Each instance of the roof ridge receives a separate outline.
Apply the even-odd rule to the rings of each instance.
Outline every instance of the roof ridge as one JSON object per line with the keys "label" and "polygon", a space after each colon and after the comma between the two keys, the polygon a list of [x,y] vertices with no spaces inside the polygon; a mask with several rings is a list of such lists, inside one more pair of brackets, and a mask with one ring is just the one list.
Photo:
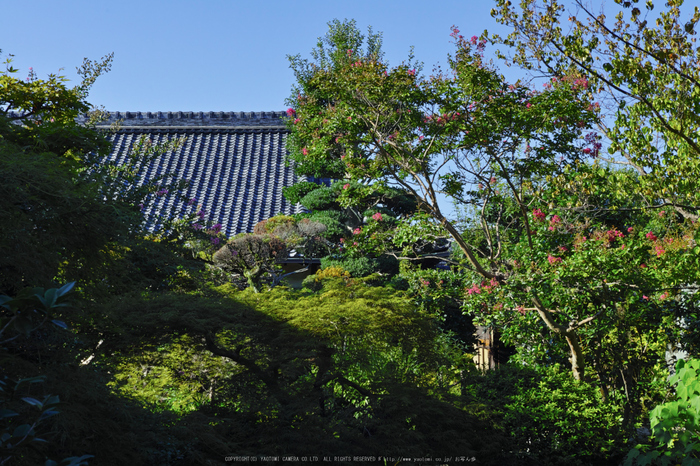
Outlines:
{"label": "roof ridge", "polygon": [[[168,111],[148,112],[117,111],[104,113],[108,117],[97,125],[106,126],[121,120],[122,126],[180,126],[187,127],[210,126],[224,126],[228,127],[245,126],[285,126],[284,118],[288,115],[283,111],[219,112]],[[87,121],[87,115],[83,115],[76,120],[81,123]]]}

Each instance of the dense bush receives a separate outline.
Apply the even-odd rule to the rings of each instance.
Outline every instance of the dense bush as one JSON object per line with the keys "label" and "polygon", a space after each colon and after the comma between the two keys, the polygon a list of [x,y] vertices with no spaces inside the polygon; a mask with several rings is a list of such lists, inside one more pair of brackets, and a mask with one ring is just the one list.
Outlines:
{"label": "dense bush", "polygon": [[626,433],[621,428],[623,415],[621,406],[617,403],[603,401],[598,388],[586,382],[573,380],[567,370],[556,365],[538,371],[525,367],[505,364],[496,370],[480,374],[470,374],[464,379],[465,395],[476,402],[484,403],[487,408],[493,411],[504,429],[514,442],[519,465],[618,465],[626,452]]}

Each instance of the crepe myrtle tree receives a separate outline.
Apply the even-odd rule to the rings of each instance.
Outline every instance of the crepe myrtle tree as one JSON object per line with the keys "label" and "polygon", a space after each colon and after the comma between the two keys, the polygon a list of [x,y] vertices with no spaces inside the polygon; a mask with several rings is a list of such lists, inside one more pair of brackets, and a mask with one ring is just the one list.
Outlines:
{"label": "crepe myrtle tree", "polygon": [[[539,253],[531,218],[532,198],[546,178],[585,158],[583,134],[597,119],[597,110],[585,80],[575,76],[554,80],[541,90],[534,90],[519,82],[510,85],[483,57],[485,43],[475,36],[467,40],[455,26],[451,33],[457,51],[449,59],[449,70],[424,77],[410,60],[395,67],[389,67],[374,48],[370,54],[355,47],[346,49],[345,30],[337,23],[331,23],[329,32],[314,53],[315,63],[293,57],[291,63],[298,79],[288,121],[292,133],[289,143],[291,158],[302,167],[331,167],[336,175],[361,182],[372,181],[400,187],[416,198],[418,208],[449,234],[465,258],[465,268],[485,279],[501,285],[511,281],[519,273],[503,258],[503,223],[482,218],[480,225],[484,232],[485,244],[473,242],[448,219],[440,202],[440,194],[462,205],[487,207],[497,203],[504,190],[508,192],[516,206],[512,220],[524,229],[524,246],[533,257]],[[557,313],[533,293],[528,293],[527,300],[537,306],[539,315],[552,331],[560,334],[570,343],[574,377],[583,378],[584,368],[575,327],[565,332],[555,324]],[[352,196],[340,194],[340,204],[352,204]]]}
{"label": "crepe myrtle tree", "polygon": [[698,185],[700,166],[700,62],[700,48],[696,41],[700,9],[681,0],[671,0],[662,5],[656,1],[615,0],[615,4],[596,7],[580,0],[568,3],[557,0],[525,0],[521,2],[498,0],[491,14],[501,23],[511,28],[511,33],[503,37],[494,34],[490,40],[509,47],[501,53],[514,63],[535,72],[538,76],[559,77],[574,73],[586,78],[601,105],[604,116],[597,123],[599,133],[605,137],[607,149],[606,160],[633,169],[635,177],[634,190],[673,208],[684,216],[697,221],[700,204],[700,189]]}

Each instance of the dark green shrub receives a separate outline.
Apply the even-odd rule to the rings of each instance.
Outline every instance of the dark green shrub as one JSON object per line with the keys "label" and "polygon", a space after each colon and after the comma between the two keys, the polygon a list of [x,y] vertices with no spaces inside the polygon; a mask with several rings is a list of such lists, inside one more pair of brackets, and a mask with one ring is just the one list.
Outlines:
{"label": "dark green shrub", "polygon": [[622,406],[603,401],[598,388],[591,384],[574,380],[569,371],[558,366],[538,370],[512,365],[502,365],[499,370],[489,371],[481,375],[471,375],[465,380],[465,394],[477,401],[484,403],[499,416],[503,427],[509,433],[517,447],[520,465],[619,465],[626,452],[625,433],[621,430]]}
{"label": "dark green shrub", "polygon": [[348,271],[352,277],[358,278],[367,276],[378,271],[379,267],[379,263],[377,259],[365,257],[357,258],[349,258],[337,259],[326,257],[321,259],[321,265],[322,269],[333,267],[340,267]]}
{"label": "dark green shrub", "polygon": [[332,188],[325,187],[317,189],[310,192],[301,199],[300,203],[306,208],[313,211],[322,210],[339,210],[340,206],[337,200],[338,194],[336,190]]}
{"label": "dark green shrub", "polygon": [[293,204],[297,204],[300,203],[302,198],[311,192],[322,187],[323,186],[313,182],[305,181],[304,182],[300,182],[292,186],[286,187],[282,190],[284,197],[288,200]]}

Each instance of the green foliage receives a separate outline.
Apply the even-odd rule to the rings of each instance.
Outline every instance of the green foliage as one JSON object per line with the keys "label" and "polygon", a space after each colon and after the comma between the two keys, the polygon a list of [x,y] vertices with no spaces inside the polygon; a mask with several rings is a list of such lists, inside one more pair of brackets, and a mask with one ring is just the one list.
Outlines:
{"label": "green foliage", "polygon": [[356,278],[365,277],[376,272],[379,268],[379,261],[376,259],[365,257],[341,259],[343,258],[335,259],[330,256],[321,259],[321,265],[322,269],[337,267],[339,267],[347,271],[351,276]]}
{"label": "green foliage", "polygon": [[[0,399],[2,406],[0,413],[1,428],[0,433],[0,449],[2,456],[1,461],[5,463],[14,457],[26,460],[31,457],[27,452],[48,441],[39,436],[38,429],[45,427],[46,420],[60,413],[56,408],[59,403],[59,396],[47,394],[41,400],[33,396],[24,396],[20,400],[40,412],[32,423],[20,423],[27,417],[7,407],[21,391],[21,389],[46,380],[46,376],[36,376],[15,381],[14,386],[8,386],[11,381],[3,369],[0,380]],[[27,339],[49,322],[63,329],[68,328],[64,322],[55,318],[63,308],[69,307],[68,299],[76,283],[69,283],[59,288],[52,288],[45,291],[40,288],[26,289],[14,298],[0,294],[0,342],[3,346],[1,357],[7,360],[6,345],[20,338]],[[79,457],[67,457],[60,464],[80,466],[87,464],[86,460],[94,456],[84,455]],[[45,466],[56,465],[54,460],[46,460]],[[5,332],[11,331],[16,335],[9,337]]]}
{"label": "green foliage", "polygon": [[299,204],[304,197],[313,191],[323,187],[317,183],[305,181],[304,182],[300,182],[294,185],[283,188],[283,194],[286,199],[293,204]]}
{"label": "green foliage", "polygon": [[513,48],[512,61],[538,73],[559,78],[583,78],[602,103],[611,102],[609,106],[602,106],[610,122],[601,128],[606,138],[611,161],[624,161],[640,175],[635,185],[628,187],[635,192],[662,199],[695,218],[699,204],[697,180],[700,167],[699,112],[700,95],[697,85],[700,75],[698,64],[700,47],[696,43],[695,35],[700,12],[697,6],[685,5],[683,1],[666,2],[660,11],[654,9],[658,2],[646,1],[644,13],[633,1],[615,1],[619,5],[614,21],[580,1],[575,2],[576,10],[571,10],[558,0],[526,0],[517,6],[508,1],[499,0],[492,14],[499,22],[513,28],[513,32],[506,37],[493,36],[493,40]]}
{"label": "green foliage", "polygon": [[636,464],[644,465],[649,464],[668,465],[672,464],[695,465],[700,464],[700,360],[692,359],[687,362],[681,359],[676,363],[676,373],[669,379],[670,383],[675,385],[675,391],[676,399],[662,404],[654,408],[650,414],[652,435],[651,439],[657,444],[651,450],[645,445],[638,445],[628,455],[625,464],[629,465]]}
{"label": "green foliage", "polygon": [[334,187],[322,187],[309,192],[299,202],[306,208],[313,211],[324,210],[336,210],[341,209],[337,199],[339,193]]}
{"label": "green foliage", "polygon": [[599,391],[594,385],[574,380],[558,365],[539,372],[522,366],[502,365],[498,370],[486,372],[480,375],[470,374],[464,381],[467,394],[495,411],[504,429],[514,441],[518,459],[516,464],[533,465],[588,465],[619,464],[624,452],[626,433],[620,429],[621,408],[616,404],[602,400]]}

